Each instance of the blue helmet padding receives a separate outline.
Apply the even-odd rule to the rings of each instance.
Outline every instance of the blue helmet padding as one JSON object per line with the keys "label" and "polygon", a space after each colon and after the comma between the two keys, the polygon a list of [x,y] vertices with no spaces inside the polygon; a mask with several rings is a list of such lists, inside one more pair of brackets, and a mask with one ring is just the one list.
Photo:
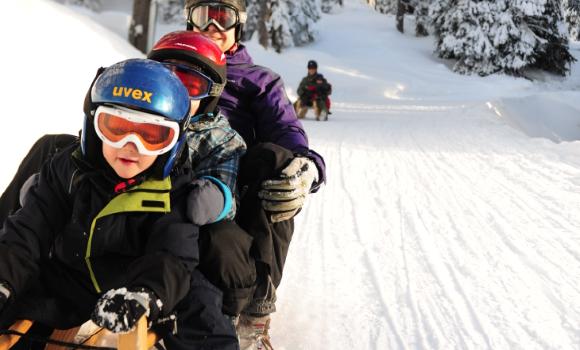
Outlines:
{"label": "blue helmet padding", "polygon": [[94,104],[115,104],[137,109],[162,116],[181,124],[189,118],[190,104],[190,98],[187,90],[177,76],[158,62],[146,59],[130,59],[115,64],[105,69],[103,73],[98,77],[91,91],[91,99]]}

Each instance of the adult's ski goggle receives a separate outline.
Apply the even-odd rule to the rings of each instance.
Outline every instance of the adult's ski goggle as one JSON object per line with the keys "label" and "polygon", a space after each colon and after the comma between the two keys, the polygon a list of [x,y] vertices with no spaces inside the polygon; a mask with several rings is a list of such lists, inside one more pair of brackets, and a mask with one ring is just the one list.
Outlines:
{"label": "adult's ski goggle", "polygon": [[239,13],[234,7],[224,4],[211,3],[207,4],[201,4],[190,8],[188,15],[188,23],[202,31],[205,31],[213,23],[219,31],[226,31],[231,29],[240,23],[245,23],[247,15],[245,12]]}
{"label": "adult's ski goggle", "polygon": [[201,72],[187,65],[173,62],[163,62],[164,66],[176,74],[188,91],[190,98],[195,100],[202,99],[209,96],[220,96],[223,91],[225,84],[216,83],[210,78]]}
{"label": "adult's ski goggle", "polygon": [[126,143],[131,142],[135,144],[140,154],[145,155],[159,155],[167,152],[172,149],[177,142],[179,135],[179,124],[174,121],[170,121],[160,116],[132,110],[120,107],[104,106],[99,106],[96,111],[94,121],[94,127],[98,136],[105,143],[115,148],[122,148]]}

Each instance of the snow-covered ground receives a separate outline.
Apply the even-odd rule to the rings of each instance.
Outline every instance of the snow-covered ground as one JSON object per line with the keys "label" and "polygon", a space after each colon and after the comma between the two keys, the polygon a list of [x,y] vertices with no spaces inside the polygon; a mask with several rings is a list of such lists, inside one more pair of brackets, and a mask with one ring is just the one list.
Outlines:
{"label": "snow-covered ground", "polygon": [[[256,61],[282,73],[292,98],[309,59],[318,59],[320,70],[333,85],[333,113],[327,123],[314,121],[311,113],[304,122],[313,148],[325,156],[329,183],[309,200],[297,223],[271,331],[277,349],[580,349],[580,64],[576,64],[567,79],[538,73],[536,82],[504,76],[468,77],[451,73],[448,63],[432,56],[432,39],[400,35],[394,28],[393,18],[376,14],[359,0],[345,0],[345,7],[319,21],[320,37],[315,44],[286,51],[282,56],[263,49],[253,42],[248,45]],[[87,18],[86,11],[69,9],[47,0],[20,0],[1,4],[0,23],[5,48],[0,70],[4,124],[0,131],[4,167],[0,177],[0,189],[5,187],[31,143],[45,132],[76,132],[82,125],[82,99],[97,67],[140,54],[118,36],[126,25],[126,13],[112,11]],[[580,44],[572,43],[572,53],[580,59]]]}

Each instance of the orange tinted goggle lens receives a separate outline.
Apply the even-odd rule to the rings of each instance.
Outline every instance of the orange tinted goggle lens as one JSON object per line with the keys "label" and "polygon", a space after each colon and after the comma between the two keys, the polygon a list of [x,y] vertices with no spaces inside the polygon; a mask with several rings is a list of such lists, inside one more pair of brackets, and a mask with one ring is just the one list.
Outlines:
{"label": "orange tinted goggle lens", "polygon": [[160,150],[170,145],[175,135],[175,131],[169,127],[161,125],[146,123],[136,123],[121,117],[106,113],[100,113],[98,117],[98,127],[102,134],[108,139],[113,142],[117,142],[121,140],[126,136],[130,134],[136,135],[142,143],[145,148],[151,151],[155,151]]}

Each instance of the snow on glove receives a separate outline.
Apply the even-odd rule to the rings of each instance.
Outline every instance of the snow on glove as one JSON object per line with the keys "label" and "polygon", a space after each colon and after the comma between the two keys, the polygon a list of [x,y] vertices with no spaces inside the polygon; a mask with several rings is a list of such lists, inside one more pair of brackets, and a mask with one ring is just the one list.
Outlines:
{"label": "snow on glove", "polygon": [[272,212],[270,219],[273,222],[278,222],[290,219],[295,215],[302,206],[313,185],[318,179],[318,171],[314,162],[307,158],[303,157],[296,157],[291,161],[287,167],[282,170],[279,179],[272,179],[264,181],[258,195],[262,200],[262,205],[265,210]]}
{"label": "snow on glove", "polygon": [[8,287],[5,283],[0,282],[0,313],[10,297],[11,293],[9,288]]}
{"label": "snow on glove", "polygon": [[96,305],[91,316],[92,321],[99,326],[105,328],[114,333],[127,333],[135,329],[136,324],[143,315],[147,316],[150,321],[155,320],[158,316],[162,306],[162,302],[157,298],[153,292],[145,288],[141,288],[134,291],[129,291],[124,287],[119,289],[111,289],[101,296]]}

